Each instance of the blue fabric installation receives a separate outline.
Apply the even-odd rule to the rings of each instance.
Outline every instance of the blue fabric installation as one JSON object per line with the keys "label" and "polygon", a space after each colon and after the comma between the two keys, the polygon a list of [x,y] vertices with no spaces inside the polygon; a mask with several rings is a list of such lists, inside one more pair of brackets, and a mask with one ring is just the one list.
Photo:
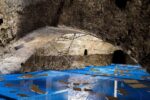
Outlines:
{"label": "blue fabric installation", "polygon": [[107,76],[117,78],[125,78],[129,79],[144,80],[150,80],[149,74],[150,76],[150,74],[145,71],[147,70],[145,70],[138,65],[137,66],[129,65],[113,64],[112,64],[108,66],[88,66],[83,69],[79,69],[65,70],[65,72],[75,73],[82,74],[87,74],[101,76]]}
{"label": "blue fabric installation", "polygon": [[44,71],[32,72],[24,74],[20,74],[2,75],[0,77],[0,100],[118,100],[149,100],[150,96],[150,74],[149,74],[143,69],[139,66],[125,65],[119,65],[111,64],[113,65],[105,66],[88,66],[82,69],[75,69],[59,71]]}

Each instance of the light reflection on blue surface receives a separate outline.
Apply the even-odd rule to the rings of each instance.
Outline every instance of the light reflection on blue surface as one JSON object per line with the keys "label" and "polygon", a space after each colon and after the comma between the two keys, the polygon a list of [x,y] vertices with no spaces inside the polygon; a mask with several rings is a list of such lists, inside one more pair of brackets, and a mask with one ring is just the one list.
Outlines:
{"label": "light reflection on blue surface", "polygon": [[[5,98],[8,99],[8,98],[13,100],[17,99],[18,100],[106,100],[110,98],[108,97],[115,97],[119,100],[149,100],[150,96],[150,84],[148,80],[138,80],[138,83],[134,83],[130,84],[126,83],[122,77],[115,78],[110,76],[96,76],[90,75],[78,74],[79,69],[78,71],[77,69],[77,73],[66,72],[52,71],[44,71],[28,73],[27,75],[31,74],[30,75],[30,78],[25,78],[21,77],[25,74],[8,75],[4,75],[0,77],[4,79],[4,80],[0,82],[0,100]],[[34,85],[38,86],[39,90],[43,91],[46,93],[41,95],[38,91],[34,91],[30,88]],[[138,84],[146,86],[146,88],[141,87],[135,88],[130,85],[137,84]],[[87,70],[81,70],[84,71],[89,71],[86,67],[85,69]],[[130,78],[134,79],[134,76]]]}
{"label": "light reflection on blue surface", "polygon": [[150,82],[150,74],[145,71],[145,69],[143,69],[139,66],[125,65],[119,65],[111,64],[113,65],[105,66],[87,66],[87,67],[83,69],[79,69],[65,70],[64,71],[72,73],[85,74],[95,75],[108,76],[116,78],[125,78],[130,79],[145,80],[149,80]]}

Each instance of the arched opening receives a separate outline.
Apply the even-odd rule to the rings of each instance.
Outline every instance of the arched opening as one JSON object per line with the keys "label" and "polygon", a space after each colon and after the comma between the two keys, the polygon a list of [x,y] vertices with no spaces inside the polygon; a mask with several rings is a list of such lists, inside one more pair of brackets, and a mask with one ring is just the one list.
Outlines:
{"label": "arched opening", "polygon": [[0,26],[3,22],[3,19],[1,17],[0,20]]}
{"label": "arched opening", "polygon": [[88,50],[86,48],[84,51],[84,56],[87,56],[88,54]]}
{"label": "arched opening", "polygon": [[121,9],[125,9],[127,4],[127,0],[115,0],[115,3],[117,7]]}
{"label": "arched opening", "polygon": [[121,50],[118,50],[114,51],[112,59],[112,63],[117,64],[126,64],[126,54]]}

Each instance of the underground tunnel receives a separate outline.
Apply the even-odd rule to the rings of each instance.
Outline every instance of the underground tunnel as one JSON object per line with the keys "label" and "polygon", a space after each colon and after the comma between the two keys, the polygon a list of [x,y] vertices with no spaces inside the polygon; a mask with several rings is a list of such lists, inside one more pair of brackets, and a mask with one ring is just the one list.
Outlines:
{"label": "underground tunnel", "polygon": [[126,64],[126,56],[125,52],[124,52],[121,50],[118,50],[114,51],[112,58],[112,63],[117,64]]}

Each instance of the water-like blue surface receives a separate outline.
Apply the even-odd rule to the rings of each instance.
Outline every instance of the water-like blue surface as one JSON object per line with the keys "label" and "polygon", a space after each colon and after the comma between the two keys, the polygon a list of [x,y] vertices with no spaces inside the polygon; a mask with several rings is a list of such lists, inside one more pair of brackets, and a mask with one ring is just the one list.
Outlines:
{"label": "water-like blue surface", "polygon": [[150,96],[150,78],[149,80],[150,75],[144,70],[139,67],[141,66],[121,65],[113,65],[113,64],[109,66],[89,66],[83,69],[77,69],[61,71],[45,71],[33,72],[25,74],[2,75],[0,77],[0,100],[54,100],[149,100]]}
{"label": "water-like blue surface", "polygon": [[150,74],[148,73],[138,65],[137,66],[127,65],[120,65],[112,64],[108,66],[88,66],[82,69],[75,69],[69,70],[65,70],[63,71],[73,73],[86,74],[95,75],[108,76],[116,78],[125,78],[130,79],[145,80],[149,80],[150,82]]}

